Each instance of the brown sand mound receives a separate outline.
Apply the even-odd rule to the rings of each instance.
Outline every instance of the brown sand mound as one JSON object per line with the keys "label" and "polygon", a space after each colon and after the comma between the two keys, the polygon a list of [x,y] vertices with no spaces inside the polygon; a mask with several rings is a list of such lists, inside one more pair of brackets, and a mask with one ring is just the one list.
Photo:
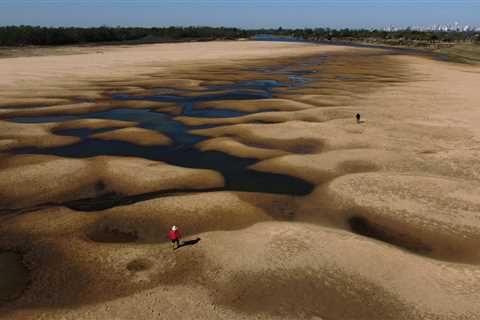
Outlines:
{"label": "brown sand mound", "polygon": [[395,165],[398,170],[398,161],[406,159],[395,152],[370,149],[348,149],[325,152],[320,154],[304,155],[292,155],[284,156],[260,162],[250,168],[258,171],[278,173],[297,177],[315,184],[319,184],[340,176],[351,173],[362,172],[375,171],[383,169],[392,169]]}
{"label": "brown sand mound", "polygon": [[295,202],[292,197],[276,195],[227,192],[212,192],[159,198],[127,206],[114,208],[105,211],[100,221],[96,223],[94,229],[102,233],[105,229],[137,234],[140,242],[166,242],[165,236],[169,230],[170,226],[175,224],[181,226],[183,231],[189,235],[212,230],[226,230],[243,228],[260,221],[272,220],[272,218],[284,220],[289,219],[290,212],[295,211]]}
{"label": "brown sand mound", "polygon": [[[213,137],[231,136],[250,144],[262,144],[268,147],[289,151],[295,153],[316,153],[341,149],[358,149],[363,148],[384,149],[386,145],[396,143],[400,147],[410,147],[418,143],[419,139],[416,134],[408,132],[404,138],[399,142],[396,136],[399,132],[395,132],[395,136],[391,134],[386,134],[382,127],[378,123],[369,126],[369,119],[359,124],[354,119],[355,114],[352,109],[351,119],[339,119],[318,123],[302,121],[288,121],[283,123],[267,124],[243,124],[196,130],[190,131],[195,134]],[[395,127],[392,131],[400,130]]]}
{"label": "brown sand mound", "polygon": [[[10,208],[23,208],[45,203],[57,203],[77,199],[101,196],[112,192],[121,195],[132,195],[164,190],[181,189],[208,189],[223,186],[224,182],[221,175],[213,171],[198,169],[181,168],[158,162],[134,158],[100,157],[88,159],[68,159],[46,156],[19,156],[8,160],[0,174],[0,188],[2,195],[0,202],[3,209]],[[23,165],[14,164],[16,158],[23,159]]]}
{"label": "brown sand mound", "polygon": [[[216,302],[249,314],[267,313],[273,316],[286,316],[302,318],[320,317],[330,319],[414,319],[433,318],[447,313],[453,318],[458,319],[479,314],[480,306],[473,302],[477,295],[473,293],[480,281],[474,267],[464,267],[454,264],[440,264],[428,259],[422,258],[342,232],[308,225],[271,223],[256,224],[249,229],[235,232],[213,233],[203,237],[209,258],[221,271],[212,279]],[[451,284],[460,281],[456,290],[451,290]],[[228,242],[229,246],[217,246],[218,242]],[[446,299],[452,303],[447,304],[441,303]],[[389,277],[393,269],[396,276]]]}
{"label": "brown sand mound", "polygon": [[415,235],[407,234],[402,231],[390,229],[384,225],[369,220],[360,215],[349,217],[347,222],[352,232],[367,237],[397,246],[418,254],[429,254],[432,252],[432,248],[430,247]]}
{"label": "brown sand mound", "polygon": [[[373,147],[378,144],[378,140],[374,141],[365,141],[361,134],[367,129],[359,126],[351,120],[337,120],[324,123],[314,123],[302,121],[292,121],[276,124],[245,124],[219,127],[206,129],[192,130],[191,133],[213,137],[232,136],[237,137],[243,142],[255,144],[259,143],[270,147],[295,153],[315,153],[332,149],[361,148]],[[375,129],[370,129],[369,134],[375,136],[377,134]],[[343,127],[338,125],[343,123]]]}
{"label": "brown sand mound", "polygon": [[[83,197],[88,195],[87,185],[95,185],[96,178],[94,172],[85,160],[64,159],[53,157],[48,157],[50,160],[4,169],[0,172],[0,188],[1,192],[0,205],[3,208],[18,208],[27,207],[42,203],[46,203],[54,201],[63,201],[78,197]],[[33,159],[38,158],[46,158],[43,156],[31,156]]]}
{"label": "brown sand mound", "polygon": [[117,108],[149,109],[156,109],[161,110],[164,108],[171,113],[175,111],[172,107],[171,103],[158,102],[154,101],[122,100],[100,100],[97,102],[86,102],[78,103],[35,108],[9,109],[0,109],[0,116],[4,118],[12,117],[31,116],[67,115],[73,115],[104,111]]}
{"label": "brown sand mound", "polygon": [[195,108],[202,108],[227,109],[236,110],[240,111],[249,112],[256,112],[265,110],[294,111],[308,109],[314,106],[302,103],[286,99],[261,99],[259,100],[249,100],[233,101],[229,100],[221,101],[213,101],[200,103],[195,105]]}
{"label": "brown sand mound", "polygon": [[92,112],[97,111],[102,111],[112,108],[107,105],[100,105],[95,103],[87,102],[83,102],[81,103],[70,104],[64,105],[59,105],[47,107],[34,108],[28,109],[4,109],[0,110],[0,116],[4,118],[12,117],[31,116],[43,116],[65,114],[79,114]]}
{"label": "brown sand mound", "polygon": [[196,147],[202,151],[212,151],[210,150],[220,151],[237,157],[248,158],[261,159],[265,159],[277,157],[287,154],[287,152],[279,150],[262,148],[249,146],[242,143],[234,139],[226,137],[221,138],[217,138],[206,140],[196,145]]}
{"label": "brown sand mound", "polygon": [[[153,89],[160,88],[164,89],[167,88],[171,88],[177,90],[198,90],[202,89],[201,85],[201,81],[192,79],[170,78],[172,79],[164,78],[152,78],[148,77],[143,79],[135,79],[135,86],[146,89]],[[131,80],[121,80],[117,81],[111,81],[103,82],[107,85],[115,85],[116,88],[123,88],[131,86],[132,83]]]}
{"label": "brown sand mound", "polygon": [[318,110],[310,109],[294,112],[262,112],[238,117],[228,118],[200,118],[181,116],[174,119],[189,125],[219,125],[236,124],[254,122],[277,123],[297,120],[297,121],[320,122],[329,121],[335,119],[350,118],[352,114],[352,111],[344,108],[326,108],[319,111]]}
{"label": "brown sand mound", "polygon": [[91,87],[94,87],[97,91],[99,87],[104,90],[98,93],[98,97],[91,99],[96,99],[103,100],[110,97],[114,94],[126,94],[136,96],[145,96],[153,94],[151,90],[139,87],[132,84],[130,85],[116,85],[114,82],[112,83],[108,81],[106,82],[100,82],[96,85]]}
{"label": "brown sand mound", "polygon": [[81,140],[79,138],[66,136],[60,136],[52,134],[51,131],[55,126],[55,124],[23,124],[4,121],[0,121],[0,125],[1,129],[0,134],[0,151],[4,151],[12,149],[33,146],[41,148],[45,148],[63,146],[76,143]]}
{"label": "brown sand mound", "polygon": [[138,124],[135,122],[117,120],[103,119],[80,119],[78,120],[74,120],[62,122],[53,127],[52,131],[69,129],[88,128],[92,129],[120,127],[121,128],[126,127],[130,127]]}
{"label": "brown sand mound", "polygon": [[387,239],[389,233],[392,242],[411,244],[418,243],[432,249],[432,255],[442,259],[479,262],[480,256],[477,249],[480,242],[480,231],[475,222],[479,218],[480,206],[480,185],[470,182],[442,177],[435,177],[381,173],[351,174],[334,180],[328,187],[326,197],[335,201],[331,203],[343,216],[362,218],[365,227],[375,233],[375,229],[386,234],[379,236],[380,240]]}
{"label": "brown sand mound", "polygon": [[[181,249],[178,255],[173,256],[166,235],[171,223],[180,224],[183,232],[187,237],[192,237],[196,232],[220,229],[235,229],[250,225],[259,221],[272,220],[271,214],[281,214],[291,203],[291,197],[255,194],[238,194],[230,192],[217,192],[209,194],[195,194],[176,197],[166,197],[108,210],[102,215],[76,213],[64,208],[50,208],[20,215],[13,219],[6,220],[0,226],[2,241],[5,245],[16,245],[29,252],[28,261],[32,267],[33,279],[30,289],[15,303],[19,306],[66,306],[113,299],[155,286],[161,283],[172,284],[187,277],[197,278],[202,259],[200,251],[187,253],[190,246]],[[267,212],[261,207],[272,207],[272,203],[278,205],[277,213]],[[38,294],[46,291],[50,292],[49,296]],[[138,267],[138,261],[142,261],[142,267]],[[145,268],[144,260],[149,260]],[[155,247],[147,243],[156,243]],[[47,270],[58,270],[52,273]]]}
{"label": "brown sand mound", "polygon": [[106,157],[92,158],[93,166],[103,167],[101,172],[97,173],[107,185],[111,186],[111,189],[120,194],[131,195],[163,190],[180,189],[209,189],[224,186],[224,180],[222,175],[214,171],[202,169],[193,169],[174,166],[159,162],[136,158]]}
{"label": "brown sand mound", "polygon": [[0,109],[6,107],[15,107],[22,106],[20,107],[29,106],[35,107],[42,106],[46,106],[62,104],[70,102],[66,99],[50,98],[0,98]]}
{"label": "brown sand mound", "polygon": [[[101,281],[86,282],[88,287],[72,287],[76,283],[49,277],[48,287],[43,287],[37,282],[18,303],[32,301],[30,293],[49,288],[54,296],[45,301],[40,294],[35,297],[37,302],[59,303],[85,301],[100,297],[100,288],[109,288],[109,294],[121,291],[125,293],[139,292],[132,296],[62,311],[58,315],[54,310],[45,312],[54,317],[80,317],[91,312],[109,317],[113,311],[130,315],[132,306],[139,304],[143,307],[136,310],[135,318],[146,319],[154,314],[148,307],[154,305],[168,314],[176,314],[175,309],[168,309],[172,302],[179,303],[186,297],[177,293],[186,289],[196,303],[192,305],[186,300],[186,306],[206,318],[244,318],[252,315],[267,317],[311,319],[315,317],[322,319],[442,319],[442,314],[448,314],[451,319],[474,318],[480,313],[477,303],[479,279],[474,267],[448,263],[440,263],[404,252],[392,247],[344,232],[311,225],[267,222],[236,232],[213,232],[201,234],[202,244],[172,252],[168,244],[158,247],[121,244],[115,244],[115,256],[105,249],[111,245],[102,244],[93,250],[87,249],[91,244],[70,240],[70,247],[56,246],[57,250],[67,250],[70,254],[64,256],[71,266],[79,264],[87,257],[102,264],[81,267],[82,273],[77,275],[78,279],[88,280],[94,267],[97,275],[102,274]],[[61,270],[65,267],[46,258],[45,247],[37,248],[45,264]],[[14,313],[19,316],[31,314],[23,307]],[[39,281],[46,281],[46,277],[38,277]],[[452,303],[441,303],[447,300]]]}
{"label": "brown sand mound", "polygon": [[156,131],[140,128],[123,128],[102,133],[91,135],[92,138],[100,139],[105,140],[115,140],[124,141],[139,145],[145,146],[164,145],[168,145],[172,144],[172,140],[167,136]]}
{"label": "brown sand mound", "polygon": [[271,146],[269,147],[290,152],[308,153],[313,152],[322,148],[322,141],[317,137],[311,138],[312,134],[307,137],[293,136],[287,133],[289,131],[284,127],[300,127],[300,123],[308,127],[309,125],[304,122],[293,122],[271,125],[245,124],[204,129],[192,130],[191,133],[214,137],[233,136],[246,143],[253,146],[258,145]]}
{"label": "brown sand mound", "polygon": [[[196,305],[195,309],[207,318],[218,317],[241,318],[247,315],[261,314],[286,318],[310,318],[314,316],[333,319],[385,319],[440,318],[443,313],[456,319],[475,317],[480,311],[477,303],[479,280],[475,267],[450,263],[442,263],[407,253],[396,248],[345,232],[312,225],[271,222],[261,223],[247,229],[231,232],[211,232],[198,235],[203,239],[200,245],[182,248],[174,254],[167,243],[157,246],[122,243],[109,244],[80,240],[78,233],[91,218],[65,211],[55,210],[29,214],[8,223],[8,230],[18,230],[11,242],[22,236],[18,232],[36,226],[36,235],[43,237],[48,234],[52,241],[32,243],[30,258],[32,263],[34,280],[30,289],[15,303],[19,306],[57,306],[76,305],[92,301],[112,300],[97,305],[79,306],[73,311],[62,311],[61,316],[72,315],[79,317],[93,309],[96,314],[109,313],[118,305],[118,311],[123,313],[126,306],[113,298],[135,293],[143,305],[150,305],[150,296],[156,297],[158,307],[169,305],[169,291],[177,292],[188,286],[189,292],[198,294],[195,300],[209,302]],[[49,216],[58,218],[66,228],[60,229],[44,222]],[[110,211],[107,217],[101,219],[105,223],[113,217],[122,215],[120,208]],[[159,204],[159,208],[175,209],[180,203],[176,198],[166,199],[178,205]],[[128,215],[136,219],[146,219],[146,214],[137,215],[137,204]],[[206,195],[195,196],[186,202],[198,209],[203,202],[193,198]],[[61,272],[49,273],[44,271],[51,268],[70,271],[63,276]],[[146,319],[152,313],[144,309],[136,317]],[[18,315],[30,313],[24,307],[14,312]],[[155,238],[160,239],[166,230],[156,230]],[[56,319],[55,310],[45,311]],[[47,298],[41,293],[46,290],[52,293]],[[130,226],[140,225],[138,220],[130,222]],[[120,224],[128,229],[127,218]],[[204,287],[207,291],[197,290],[198,285]],[[186,234],[191,234],[189,228],[184,228]],[[43,222],[37,225],[40,214]],[[216,193],[223,198],[226,193]],[[196,215],[186,214],[189,219]],[[217,307],[209,308],[213,302]],[[444,300],[453,302],[445,305]],[[213,210],[213,202],[208,202]],[[391,276],[393,269],[396,277]]]}
{"label": "brown sand mound", "polygon": [[313,88],[311,89],[305,89],[301,92],[294,91],[290,94],[286,95],[279,95],[281,98],[290,99],[299,103],[302,103],[310,105],[314,107],[339,107],[351,105],[355,97],[348,97],[352,94],[347,91],[340,94],[344,97],[339,97],[330,92],[328,96],[327,94],[323,95],[319,94],[319,90]]}
{"label": "brown sand mound", "polygon": [[101,104],[111,105],[112,107],[119,108],[143,109],[153,109],[158,110],[163,112],[163,110],[170,111],[174,110],[172,108],[175,104],[167,102],[152,101],[138,100],[106,100],[104,101],[100,101],[100,105]]}

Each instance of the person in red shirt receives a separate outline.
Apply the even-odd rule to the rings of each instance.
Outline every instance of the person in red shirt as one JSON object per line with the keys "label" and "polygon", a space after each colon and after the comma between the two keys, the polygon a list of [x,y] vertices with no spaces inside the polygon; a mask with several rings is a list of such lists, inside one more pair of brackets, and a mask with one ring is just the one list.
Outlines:
{"label": "person in red shirt", "polygon": [[168,234],[168,236],[171,241],[173,249],[174,250],[178,248],[180,246],[181,234],[177,227],[174,224]]}

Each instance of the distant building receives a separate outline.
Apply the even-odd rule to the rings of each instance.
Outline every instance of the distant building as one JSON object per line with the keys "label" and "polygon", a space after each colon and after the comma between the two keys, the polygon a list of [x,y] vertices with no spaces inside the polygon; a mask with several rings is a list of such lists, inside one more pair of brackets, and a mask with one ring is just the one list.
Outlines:
{"label": "distant building", "polygon": [[445,32],[449,32],[453,31],[458,32],[473,32],[471,31],[480,32],[480,26],[464,25],[457,21],[452,24],[435,24],[432,26],[412,26],[404,28],[398,28],[392,25],[387,26],[383,28],[384,31],[389,32],[393,32],[401,30],[429,31]]}

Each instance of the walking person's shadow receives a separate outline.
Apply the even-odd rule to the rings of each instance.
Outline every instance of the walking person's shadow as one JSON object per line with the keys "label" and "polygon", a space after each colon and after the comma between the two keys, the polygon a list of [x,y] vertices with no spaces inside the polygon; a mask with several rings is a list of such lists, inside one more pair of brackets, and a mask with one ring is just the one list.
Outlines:
{"label": "walking person's shadow", "polygon": [[178,249],[185,246],[192,246],[198,243],[201,239],[202,238],[196,238],[196,239],[184,241],[182,241],[179,245],[177,249]]}

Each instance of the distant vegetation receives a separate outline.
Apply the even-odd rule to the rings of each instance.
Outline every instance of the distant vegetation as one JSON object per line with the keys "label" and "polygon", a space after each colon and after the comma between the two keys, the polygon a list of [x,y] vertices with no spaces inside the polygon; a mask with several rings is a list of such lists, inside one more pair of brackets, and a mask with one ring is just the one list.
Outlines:
{"label": "distant vegetation", "polygon": [[65,27],[54,28],[25,26],[9,26],[5,27],[0,27],[0,46],[57,45],[94,43],[124,42],[142,43],[176,41],[197,40],[234,39],[249,36],[249,32],[235,28],[190,27],[145,28],[101,27],[89,28]]}
{"label": "distant vegetation", "polygon": [[442,45],[463,42],[480,43],[480,32],[464,32],[418,31],[408,29],[390,32],[379,30],[355,29],[340,29],[342,30],[324,28],[310,29],[272,29],[246,30],[235,28],[187,27],[146,28],[102,27],[88,28],[66,27],[52,28],[28,26],[11,26],[7,27],[0,27],[0,46],[58,45],[94,43],[145,43],[200,40],[236,39],[251,37],[260,34],[265,34],[315,40],[348,41],[374,43],[396,46],[433,47],[442,47]]}
{"label": "distant vegetation", "polygon": [[453,46],[446,47],[437,49],[435,52],[444,56],[448,57],[450,61],[462,62],[467,63],[476,63],[476,64],[480,63],[480,44],[464,43],[458,43]]}
{"label": "distant vegetation", "polygon": [[339,30],[329,29],[298,29],[291,32],[294,37],[312,40],[331,40],[376,43],[397,46],[432,47],[442,46],[442,44],[451,44],[461,42],[465,42],[480,43],[480,32],[470,31],[466,32],[454,31],[420,31],[408,29],[395,31],[372,30],[362,29],[343,29]]}
{"label": "distant vegetation", "polygon": [[[369,30],[362,30],[345,29],[341,30],[323,29],[300,29],[290,31],[291,36],[297,38],[312,40],[342,41],[396,47],[406,47],[419,49],[441,55],[442,56],[453,62],[472,63],[480,63],[480,32],[476,31],[461,32],[457,31],[420,31],[407,29],[395,31]],[[283,30],[278,30],[276,34],[283,34]]]}

